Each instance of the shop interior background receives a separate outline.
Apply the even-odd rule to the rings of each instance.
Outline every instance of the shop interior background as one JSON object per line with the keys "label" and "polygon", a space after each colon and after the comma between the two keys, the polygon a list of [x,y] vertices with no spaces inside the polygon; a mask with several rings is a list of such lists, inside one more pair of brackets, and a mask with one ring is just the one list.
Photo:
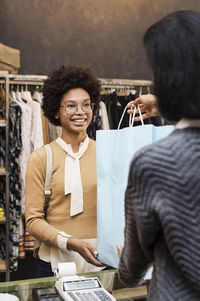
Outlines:
{"label": "shop interior background", "polygon": [[165,15],[173,11],[183,9],[192,9],[200,11],[200,1],[192,0],[103,0],[27,0],[0,0],[0,42],[8,46],[19,49],[21,53],[21,67],[19,71],[20,74],[30,74],[45,75],[61,64],[75,64],[89,66],[95,71],[98,77],[111,78],[142,79],[151,79],[151,73],[146,63],[142,41],[142,38],[145,31],[151,24]]}
{"label": "shop interior background", "polygon": [[[151,79],[151,72],[146,62],[142,38],[146,29],[153,23],[169,13],[177,10],[186,9],[190,9],[200,11],[200,1],[196,0],[84,0],[0,0],[0,42],[8,46],[19,49],[21,54],[21,67],[18,72],[21,74],[27,74],[46,75],[61,64],[74,64],[88,66],[92,68],[96,73],[98,77],[107,78],[142,79]],[[25,279],[31,278],[35,271],[36,265],[32,263],[32,258],[31,254],[19,262],[19,268],[17,272],[12,273],[11,280]]]}

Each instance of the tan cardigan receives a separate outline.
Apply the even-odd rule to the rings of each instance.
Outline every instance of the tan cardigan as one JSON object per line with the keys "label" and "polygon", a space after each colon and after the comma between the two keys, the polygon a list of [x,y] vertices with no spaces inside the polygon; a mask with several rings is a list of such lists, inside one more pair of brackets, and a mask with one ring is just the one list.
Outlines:
{"label": "tan cardigan", "polygon": [[59,231],[63,231],[73,237],[80,238],[94,238],[98,235],[96,234],[97,226],[96,214],[97,206],[97,195],[96,191],[97,187],[96,168],[96,142],[90,139],[88,148],[80,160],[80,166],[83,189],[84,209],[81,214],[71,217],[70,214],[70,195],[66,196],[64,194],[64,173],[66,153],[55,141],[51,142],[50,145],[52,149],[53,159],[53,169],[51,181],[52,196],[51,197],[47,213],[47,220],[44,219],[44,186],[46,167],[46,155],[44,147],[39,148],[31,154],[28,164],[26,178],[26,212],[25,212],[27,228],[31,235],[43,242],[57,247],[57,235]]}

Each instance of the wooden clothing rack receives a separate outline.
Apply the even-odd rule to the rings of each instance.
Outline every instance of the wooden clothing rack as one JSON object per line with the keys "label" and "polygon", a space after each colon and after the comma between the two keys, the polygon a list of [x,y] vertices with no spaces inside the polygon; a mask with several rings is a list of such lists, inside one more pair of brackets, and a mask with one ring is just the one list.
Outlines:
{"label": "wooden clothing rack", "polygon": [[[45,80],[47,79],[47,76],[35,75],[24,75],[4,74],[0,74],[0,82],[1,84],[5,84],[5,80],[7,80],[9,84],[18,85],[16,84],[27,85],[43,85]],[[115,79],[103,78],[99,78],[100,81],[103,88],[122,88],[120,89],[132,88],[138,86],[143,87],[148,86],[152,86],[152,81],[148,80],[142,80],[122,79]]]}
{"label": "wooden clothing rack", "polygon": [[103,88],[112,88],[127,89],[137,87],[148,87],[152,86],[152,81],[148,80],[140,80],[122,79],[113,79],[103,78],[99,78],[99,79],[101,82]]}

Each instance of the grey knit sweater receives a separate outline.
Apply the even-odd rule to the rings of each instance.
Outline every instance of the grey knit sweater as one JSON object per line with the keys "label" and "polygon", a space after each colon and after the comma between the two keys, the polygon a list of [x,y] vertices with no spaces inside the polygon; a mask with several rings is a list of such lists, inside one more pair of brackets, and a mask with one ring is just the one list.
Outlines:
{"label": "grey knit sweater", "polygon": [[121,281],[128,286],[136,286],[144,275],[145,272],[150,263],[154,262],[154,269],[147,300],[162,301],[200,301],[200,128],[184,128],[186,129],[176,130],[168,137],[154,144],[143,149],[137,153],[131,164],[125,202],[125,213],[126,217],[125,236],[125,245],[122,254],[119,266],[119,276]]}

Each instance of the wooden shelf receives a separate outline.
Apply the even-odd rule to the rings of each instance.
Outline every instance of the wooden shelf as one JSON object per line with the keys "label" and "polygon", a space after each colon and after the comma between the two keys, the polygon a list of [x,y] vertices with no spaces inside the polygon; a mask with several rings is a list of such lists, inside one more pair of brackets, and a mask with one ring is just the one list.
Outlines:
{"label": "wooden shelf", "polygon": [[2,223],[6,222],[6,217],[4,216],[2,217],[0,217],[0,223]]}
{"label": "wooden shelf", "polygon": [[2,271],[6,270],[6,265],[4,261],[0,259],[0,271]]}
{"label": "wooden shelf", "polygon": [[134,297],[146,297],[147,295],[147,290],[146,286],[142,285],[134,288],[126,288],[115,290],[112,291],[112,295],[118,300],[123,300],[127,298],[129,300],[130,300]]}
{"label": "wooden shelf", "polygon": [[7,70],[0,70],[0,74],[9,74],[9,71]]}
{"label": "wooden shelf", "polygon": [[10,232],[9,225],[9,169],[9,123],[9,95],[10,75],[8,74],[2,74],[2,68],[0,68],[1,76],[1,80],[5,86],[5,101],[4,105],[5,113],[4,115],[0,116],[0,131],[3,132],[4,136],[5,144],[5,157],[4,155],[5,164],[1,164],[0,169],[0,178],[5,177],[5,202],[4,215],[1,214],[0,221],[0,227],[4,228],[5,232],[5,237],[6,241],[5,248],[5,258],[3,257],[4,260],[0,259],[0,272],[2,273],[6,273],[6,277],[5,278],[7,283],[10,279],[9,260],[9,243],[8,245],[9,237],[9,230]]}
{"label": "wooden shelf", "polygon": [[0,119],[0,125],[1,127],[5,127],[6,125],[6,120],[2,119]]}
{"label": "wooden shelf", "polygon": [[1,173],[5,172],[5,168],[4,167],[0,167],[0,172],[3,172]]}

